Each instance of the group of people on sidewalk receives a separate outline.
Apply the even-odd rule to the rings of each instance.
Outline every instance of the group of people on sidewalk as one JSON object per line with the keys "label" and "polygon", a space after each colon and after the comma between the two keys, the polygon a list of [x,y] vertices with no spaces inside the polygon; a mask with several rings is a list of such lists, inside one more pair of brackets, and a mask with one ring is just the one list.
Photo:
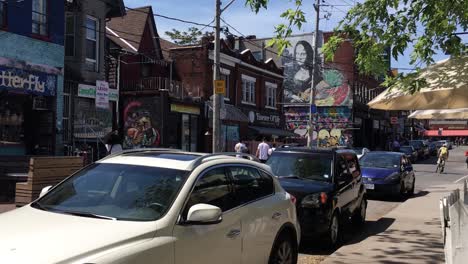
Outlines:
{"label": "group of people on sidewalk", "polygon": [[[263,138],[261,143],[258,145],[255,156],[263,163],[267,163],[266,162],[276,148],[276,144],[274,142],[271,147],[267,142],[266,144],[266,138]],[[236,144],[234,148],[236,153],[250,153],[250,152],[248,148],[241,138],[237,144]]]}

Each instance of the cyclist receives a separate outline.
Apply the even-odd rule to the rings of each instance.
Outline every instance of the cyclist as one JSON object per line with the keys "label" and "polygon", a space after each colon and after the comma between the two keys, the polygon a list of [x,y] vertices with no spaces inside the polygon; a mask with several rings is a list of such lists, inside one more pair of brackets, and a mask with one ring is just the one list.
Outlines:
{"label": "cyclist", "polygon": [[438,154],[438,159],[437,164],[438,164],[437,168],[439,169],[440,166],[440,171],[438,172],[442,173],[444,170],[445,163],[449,156],[449,151],[447,145],[448,144],[443,144],[443,146],[439,149]]}

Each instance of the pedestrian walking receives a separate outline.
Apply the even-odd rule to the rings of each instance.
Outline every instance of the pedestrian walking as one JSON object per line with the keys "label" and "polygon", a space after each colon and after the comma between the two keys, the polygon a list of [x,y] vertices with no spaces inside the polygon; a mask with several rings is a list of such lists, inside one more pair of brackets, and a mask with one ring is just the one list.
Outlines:
{"label": "pedestrian walking", "polygon": [[466,159],[467,168],[468,170],[468,151],[465,151],[465,155]]}
{"label": "pedestrian walking", "polygon": [[[248,152],[248,148],[247,147],[241,138],[240,140],[239,138],[239,141],[235,146],[234,148],[236,153],[246,153]],[[236,157],[241,157],[241,155],[236,155]]]}
{"label": "pedestrian walking", "polygon": [[272,154],[276,149],[276,143],[273,143],[271,148],[269,149],[268,154],[270,157]]}
{"label": "pedestrian walking", "polygon": [[123,151],[120,137],[117,130],[114,130],[107,135],[105,136],[104,141],[107,152],[107,155],[118,153],[122,152]]}
{"label": "pedestrian walking", "polygon": [[266,140],[267,139],[263,138],[262,142],[259,144],[257,150],[256,155],[259,160],[263,163],[267,163],[265,162],[267,161],[269,156],[268,154],[270,147],[266,142]]}

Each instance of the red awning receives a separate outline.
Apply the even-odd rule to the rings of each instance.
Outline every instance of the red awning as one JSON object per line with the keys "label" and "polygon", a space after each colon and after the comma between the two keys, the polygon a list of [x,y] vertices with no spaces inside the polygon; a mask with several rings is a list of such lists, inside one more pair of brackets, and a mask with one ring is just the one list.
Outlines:
{"label": "red awning", "polygon": [[444,130],[442,131],[442,135],[439,135],[439,131],[437,130],[428,130],[424,132],[425,136],[443,136],[447,137],[454,136],[452,137],[461,136],[468,136],[468,130]]}

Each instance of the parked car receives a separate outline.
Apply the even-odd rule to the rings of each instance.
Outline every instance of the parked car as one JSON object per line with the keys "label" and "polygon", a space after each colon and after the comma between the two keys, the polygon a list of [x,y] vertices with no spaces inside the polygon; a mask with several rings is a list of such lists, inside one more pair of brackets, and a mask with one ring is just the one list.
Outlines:
{"label": "parked car", "polygon": [[438,149],[436,143],[437,142],[429,142],[428,147],[429,145],[429,151],[431,156],[435,156],[437,155]]}
{"label": "parked car", "polygon": [[299,219],[301,225],[302,237],[306,239],[315,238],[322,238],[331,248],[339,244],[343,221],[351,220],[356,226],[365,223],[367,204],[365,190],[361,176],[360,166],[355,152],[349,149],[321,149],[301,148],[277,149],[267,162],[285,190],[295,196],[297,200],[296,206]]}
{"label": "parked car", "polygon": [[360,159],[360,164],[362,168],[362,174],[367,192],[372,193],[385,193],[395,195],[401,198],[413,195],[415,187],[415,175],[411,162],[407,159],[403,153],[389,152],[372,152]]}
{"label": "parked car", "polygon": [[415,163],[418,159],[418,152],[413,148],[415,147],[409,146],[403,146],[401,147],[400,148],[400,152],[405,154],[405,157],[411,161],[413,163]]}
{"label": "parked car", "polygon": [[410,140],[409,143],[409,145],[413,147],[418,151],[418,155],[419,159],[425,159],[429,158],[430,155],[429,148],[426,141],[424,140]]}
{"label": "parked car", "polygon": [[6,263],[181,263],[296,263],[300,231],[296,216],[295,199],[282,188],[268,166],[250,160],[223,155],[205,155],[173,151],[141,150],[109,157],[83,169],[51,189],[32,204],[0,215],[0,257]]}
{"label": "parked car", "polygon": [[356,152],[358,159],[362,158],[362,156],[363,156],[370,152],[370,150],[366,148],[360,147],[356,147],[352,149]]}
{"label": "parked car", "polygon": [[445,144],[447,144],[448,149],[451,150],[453,147],[453,145],[451,141],[449,140],[440,140],[436,142],[438,143],[437,144],[438,148],[442,147]]}

